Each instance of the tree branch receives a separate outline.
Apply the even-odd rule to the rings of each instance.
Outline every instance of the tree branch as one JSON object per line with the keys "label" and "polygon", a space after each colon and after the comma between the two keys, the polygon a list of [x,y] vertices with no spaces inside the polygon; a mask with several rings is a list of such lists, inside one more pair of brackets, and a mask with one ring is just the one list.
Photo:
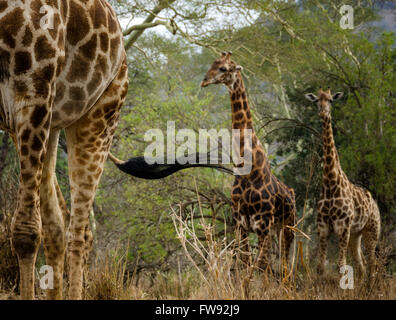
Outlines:
{"label": "tree branch", "polygon": [[158,4],[140,25],[133,26],[124,32],[124,36],[131,34],[129,38],[125,41],[125,49],[128,50],[137,40],[147,28],[151,28],[156,26],[160,24],[166,24],[166,22],[159,20],[154,21],[158,14],[164,9],[168,8],[172,3],[177,0],[160,0]]}

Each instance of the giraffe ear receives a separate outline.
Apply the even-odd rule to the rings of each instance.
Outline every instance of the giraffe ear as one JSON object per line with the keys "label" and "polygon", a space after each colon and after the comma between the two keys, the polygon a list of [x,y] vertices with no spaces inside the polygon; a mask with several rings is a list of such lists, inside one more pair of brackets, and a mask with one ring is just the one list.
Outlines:
{"label": "giraffe ear", "polygon": [[332,97],[333,101],[339,100],[343,95],[343,92],[336,92]]}
{"label": "giraffe ear", "polygon": [[239,71],[243,71],[243,67],[239,65],[238,64],[235,68],[235,70]]}
{"label": "giraffe ear", "polygon": [[311,93],[308,93],[303,96],[307,97],[305,98],[312,102],[317,102],[318,100],[317,96]]}

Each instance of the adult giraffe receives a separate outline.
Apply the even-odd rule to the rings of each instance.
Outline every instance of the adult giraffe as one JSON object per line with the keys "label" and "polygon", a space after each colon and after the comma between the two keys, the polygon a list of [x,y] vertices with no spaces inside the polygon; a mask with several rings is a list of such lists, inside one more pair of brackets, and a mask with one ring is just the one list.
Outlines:
{"label": "adult giraffe", "polygon": [[361,249],[361,241],[363,237],[369,260],[369,274],[371,283],[374,278],[376,267],[375,249],[380,235],[381,223],[380,213],[377,205],[370,192],[351,183],[341,167],[340,161],[334,140],[332,125],[331,110],[332,102],[342,97],[343,93],[339,92],[332,95],[329,87],[325,92],[320,88],[317,96],[311,93],[304,95],[308,100],[317,104],[323,125],[322,135],[323,147],[323,176],[321,196],[318,205],[318,214],[317,218],[319,239],[318,273],[323,275],[327,251],[328,238],[333,231],[339,238],[339,254],[338,267],[346,266],[348,246],[351,251],[356,264],[359,279],[363,279],[365,275],[364,256]]}
{"label": "adult giraffe", "polygon": [[[37,252],[43,235],[46,263],[53,267],[54,275],[53,289],[47,291],[47,299],[61,299],[65,248],[67,243],[69,274],[69,299],[80,299],[82,295],[82,271],[84,251],[91,238],[88,221],[89,214],[116,126],[120,108],[127,93],[128,83],[126,57],[121,29],[114,11],[105,0],[9,0],[0,2],[0,128],[10,133],[14,140],[19,157],[21,170],[18,197],[18,205],[12,221],[12,245],[18,257],[20,272],[20,290],[22,299],[34,299],[34,270]],[[55,173],[56,155],[59,133],[64,127],[67,140],[69,175],[71,190],[71,215],[67,238],[65,234],[64,202],[58,186]]]}
{"label": "adult giraffe", "polygon": [[[257,234],[260,248],[259,263],[264,270],[270,267],[269,260],[269,251],[271,243],[271,229],[276,229],[278,233],[283,230],[282,246],[283,256],[282,263],[286,267],[291,244],[294,238],[294,234],[291,228],[295,225],[296,211],[294,190],[288,187],[272,174],[269,161],[266,156],[264,150],[253,129],[253,121],[246,91],[241,73],[241,67],[231,60],[232,52],[223,52],[221,57],[215,60],[207,72],[200,86],[205,87],[214,84],[224,84],[228,89],[231,101],[232,128],[240,132],[239,141],[237,141],[241,147],[241,154],[249,152],[252,156],[250,173],[236,174],[231,194],[233,218],[236,222],[238,231],[237,235],[243,242],[242,250],[248,253],[250,252],[248,239],[249,231]],[[245,142],[245,130],[251,130],[251,144]],[[246,254],[242,260],[247,261]]]}

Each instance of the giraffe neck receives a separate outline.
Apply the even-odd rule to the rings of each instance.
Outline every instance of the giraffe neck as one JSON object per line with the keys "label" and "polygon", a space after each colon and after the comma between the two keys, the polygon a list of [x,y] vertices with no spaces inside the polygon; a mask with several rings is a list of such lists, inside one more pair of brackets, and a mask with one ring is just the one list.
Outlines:
{"label": "giraffe neck", "polygon": [[334,140],[330,114],[321,114],[323,124],[322,135],[323,146],[324,172],[324,176],[326,177],[330,175],[331,181],[339,172],[340,167],[338,153],[335,144]]}
{"label": "giraffe neck", "polygon": [[265,154],[265,151],[261,144],[257,138],[253,127],[253,123],[249,104],[245,87],[243,81],[242,77],[238,72],[237,78],[234,83],[234,84],[228,87],[231,101],[232,115],[232,129],[240,129],[240,134],[239,138],[241,157],[244,153],[245,139],[245,129],[251,130],[252,161],[252,173],[256,169],[261,169],[265,168],[269,169],[269,162]]}

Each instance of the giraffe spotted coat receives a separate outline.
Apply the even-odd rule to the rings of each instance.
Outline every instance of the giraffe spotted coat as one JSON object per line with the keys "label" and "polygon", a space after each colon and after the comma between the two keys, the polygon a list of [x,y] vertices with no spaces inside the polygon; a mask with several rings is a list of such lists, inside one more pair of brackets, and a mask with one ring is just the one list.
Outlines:
{"label": "giraffe spotted coat", "polygon": [[[126,56],[124,49],[122,32],[114,11],[106,0],[9,0],[0,2],[0,128],[9,132],[15,143],[19,157],[21,170],[18,197],[18,206],[12,221],[12,244],[19,260],[21,299],[34,299],[34,268],[38,247],[43,239],[47,264],[54,268],[54,288],[47,291],[47,299],[62,299],[63,264],[66,244],[69,273],[69,299],[80,299],[82,294],[82,269],[85,255],[92,238],[89,228],[88,220],[94,197],[117,123],[121,106],[125,98],[128,86]],[[66,236],[67,210],[55,176],[56,157],[59,132],[64,128],[66,133],[71,199],[70,225]],[[48,13],[54,24],[43,24]]]}
{"label": "giraffe spotted coat", "polygon": [[[248,152],[252,154],[251,169],[248,174],[236,175],[231,194],[233,215],[237,225],[238,235],[243,243],[242,250],[249,253],[248,238],[249,232],[255,232],[258,236],[260,247],[259,264],[264,268],[269,266],[270,230],[283,231],[283,258],[287,259],[291,243],[294,237],[292,229],[288,228],[294,226],[296,214],[294,191],[288,187],[271,173],[270,165],[264,150],[253,129],[252,118],[246,92],[240,71],[241,67],[236,65],[230,58],[231,53],[223,53],[222,57],[216,60],[206,74],[201,86],[205,87],[211,84],[223,83],[228,87],[232,106],[232,128],[241,130],[240,135],[241,157],[243,152]],[[245,145],[245,135],[243,129],[250,129],[252,133],[251,138],[251,145]],[[247,255],[243,260],[247,261]],[[244,147],[249,149],[244,151]],[[243,165],[247,165],[246,161]]]}
{"label": "giraffe spotted coat", "polygon": [[347,249],[350,248],[357,268],[359,279],[365,275],[364,256],[361,249],[361,239],[363,238],[369,261],[369,272],[372,277],[375,271],[375,249],[380,233],[380,215],[378,207],[370,192],[359,187],[350,182],[341,167],[333,135],[331,120],[331,103],[341,97],[342,93],[331,95],[330,88],[326,91],[320,89],[318,95],[305,94],[309,100],[317,103],[323,124],[322,138],[323,144],[323,177],[321,195],[318,204],[318,214],[317,219],[319,238],[319,252],[318,273],[323,274],[329,234],[333,232],[339,237],[339,251],[338,266],[340,267],[346,264]]}

